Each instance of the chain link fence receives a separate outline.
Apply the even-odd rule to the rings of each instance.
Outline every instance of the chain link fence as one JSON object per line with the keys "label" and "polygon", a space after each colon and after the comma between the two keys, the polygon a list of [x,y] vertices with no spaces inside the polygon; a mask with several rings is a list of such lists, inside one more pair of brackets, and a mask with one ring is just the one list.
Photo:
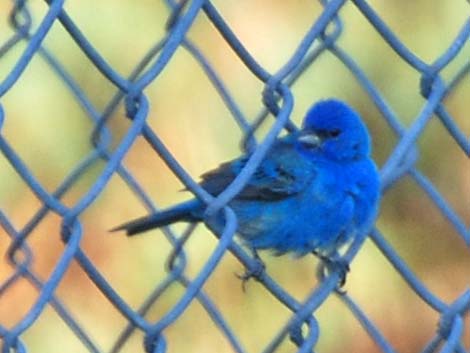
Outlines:
{"label": "chain link fence", "polygon": [[[468,162],[470,141],[464,127],[468,122],[470,67],[470,19],[465,20],[442,54],[424,61],[401,40],[367,1],[324,0],[304,36],[294,40],[298,43],[279,70],[269,70],[260,63],[222,15],[216,2],[198,0],[177,2],[167,1],[166,23],[156,22],[165,33],[134,67],[129,77],[112,65],[81,29],[81,24],[68,15],[64,0],[47,0],[44,12],[36,12],[37,2],[22,0],[8,2],[1,3],[2,20],[8,20],[10,30],[0,35],[0,147],[6,183],[22,183],[34,195],[36,211],[25,219],[15,213],[13,205],[22,203],[20,198],[0,204],[0,245],[4,260],[0,274],[0,308],[4,313],[17,306],[15,315],[0,315],[0,334],[3,352],[45,350],[37,338],[31,342],[27,335],[42,325],[51,308],[63,323],[62,330],[76,337],[83,352],[123,352],[138,331],[146,352],[170,352],[175,340],[187,340],[191,332],[170,330],[185,319],[196,301],[225,341],[222,351],[246,352],[244,340],[220,308],[217,300],[204,290],[209,277],[214,277],[221,262],[236,259],[245,269],[258,273],[256,280],[263,290],[258,296],[270,297],[269,302],[286,308],[289,313],[285,323],[272,332],[261,351],[312,352],[325,330],[318,312],[330,297],[335,296],[357,320],[357,325],[374,341],[379,352],[397,352],[381,327],[369,317],[367,305],[359,305],[350,291],[336,291],[340,274],[334,272],[304,284],[309,291],[301,301],[276,276],[269,263],[265,271],[233,238],[236,228],[236,218],[225,206],[251,175],[238,178],[218,198],[213,198],[201,188],[166,144],[159,129],[151,123],[153,102],[147,92],[152,83],[158,84],[176,58],[175,52],[182,52],[196,62],[213,88],[213,100],[222,101],[226,108],[224,119],[233,119],[240,132],[242,149],[255,148],[254,163],[260,162],[273,140],[282,130],[296,128],[291,118],[296,100],[295,85],[322,60],[337,60],[360,86],[387,126],[381,127],[394,135],[393,146],[380,167],[384,209],[391,200],[385,196],[403,179],[420,188],[419,197],[426,200],[450,225],[448,233],[432,235],[457,241],[467,254],[470,234],[466,210],[458,213],[419,166],[421,158],[419,143],[425,143],[427,125],[435,121],[439,124],[439,133],[447,136]],[[227,224],[208,254],[190,252],[190,237],[196,227],[164,229],[165,236],[147,236],[161,249],[162,265],[160,269],[148,268],[148,277],[153,279],[154,289],[145,288],[145,299],[129,301],[101,269],[101,264],[98,252],[107,252],[106,243],[127,241],[121,252],[139,258],[139,254],[133,246],[134,239],[124,240],[118,235],[108,235],[104,245],[86,246],[86,239],[98,239],[97,229],[85,215],[105,193],[112,180],[119,180],[149,212],[157,211],[153,195],[126,164],[125,158],[145,141],[147,152],[156,154],[189,191],[206,202],[211,209],[226,212]],[[28,134],[12,137],[4,132],[9,123],[18,118],[3,98],[20,90],[26,106],[34,94],[41,97],[49,82],[34,88],[27,87],[29,65],[37,65],[38,60],[48,66],[81,108],[81,119],[86,119],[87,135],[91,147],[81,161],[61,167],[67,171],[56,176],[54,188],[34,171],[40,161],[31,164],[22,157],[20,143],[28,149],[56,150],[71,148],[72,140],[64,138],[62,146],[52,146],[44,139],[38,147]],[[408,69],[421,78],[415,90],[423,99],[422,109],[406,125],[358,62],[341,44],[341,39],[354,29],[354,24],[344,24],[352,8],[370,23],[369,31],[375,32]],[[430,332],[422,352],[470,352],[465,340],[465,320],[470,307],[470,290],[464,288],[456,298],[442,298],[414,273],[395,247],[387,240],[387,226],[372,229],[369,238],[424,306],[437,313],[435,332]],[[262,88],[258,90],[260,112],[248,115],[226,84],[228,79],[219,73],[202,47],[190,38],[192,29],[202,20],[210,22],[212,31],[221,37]],[[105,78],[116,92],[99,107],[63,59],[64,54],[49,49],[45,42],[57,26],[61,27],[95,69],[94,74]],[[95,295],[102,294],[117,316],[128,325],[99,340],[100,330],[83,324],[69,297],[79,297],[83,281],[92,281]],[[462,93],[467,109],[458,116],[453,116],[445,105],[447,97]],[[187,86],[180,96],[167,98],[180,105],[190,104],[199,95]],[[84,275],[74,289],[58,290],[67,277]],[[134,275],[122,260],[112,265],[125,277]],[[100,205],[100,213],[120,213],[118,204]],[[64,243],[57,258],[48,257],[58,239]],[[118,49],[123,57],[135,50],[130,41]],[[57,126],[43,126],[43,121],[35,120],[33,130],[55,130]],[[60,225],[60,230],[41,226],[51,217]],[[372,137],[376,145],[381,142],[383,131],[373,128]],[[109,228],[129,218],[128,214],[113,219],[104,228]],[[214,349],[211,337],[200,337],[208,351]],[[353,259],[362,244],[355,244],[346,255]],[[197,271],[187,268],[196,256],[201,263]],[[48,271],[38,271],[37,262],[42,263],[49,258]],[[250,282],[247,295],[239,289],[240,300],[247,300],[253,287]],[[432,146],[432,153],[444,158],[442,149]],[[438,27],[430,34],[430,41],[438,40]],[[257,310],[251,310],[243,320],[251,321]],[[431,218],[422,231],[433,232]],[[461,189],[460,194],[468,206],[469,195]],[[154,189],[159,187],[159,177],[153,174]],[[447,168],[464,169],[469,167],[446,164]],[[164,305],[166,309],[152,313],[152,308]],[[60,119],[67,121],[69,112],[63,111]],[[57,342],[54,349],[68,349]],[[51,114],[57,114],[58,107],[51,107]],[[144,290],[131,287],[124,292]],[[352,275],[346,287],[358,277]],[[452,283],[452,275],[442,279]],[[441,165],[436,156],[435,169]],[[268,124],[267,133],[259,133]],[[295,267],[297,259],[287,264]],[[164,299],[170,291],[172,300]],[[175,287],[183,290],[174,295]]]}

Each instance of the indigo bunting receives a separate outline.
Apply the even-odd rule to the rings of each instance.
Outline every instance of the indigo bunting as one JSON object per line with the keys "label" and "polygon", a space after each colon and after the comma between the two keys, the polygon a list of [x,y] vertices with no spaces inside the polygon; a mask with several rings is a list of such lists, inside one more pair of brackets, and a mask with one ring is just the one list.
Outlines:
{"label": "indigo bunting", "polygon": [[[333,99],[318,102],[312,106],[306,115],[301,129],[278,138],[246,185],[229,204],[237,216],[238,224],[237,233],[252,250],[271,249],[277,254],[291,252],[300,256],[312,252],[326,259],[337,253],[337,249],[368,229],[376,217],[379,199],[379,179],[377,169],[370,155],[370,140],[368,132],[359,115],[343,102]],[[204,218],[205,204],[196,198],[159,212],[121,225],[112,230],[124,230],[130,235],[171,224],[178,221],[193,222],[203,221],[218,232],[223,229],[224,222],[221,214]],[[216,169],[202,175],[201,186],[212,195],[217,196],[233,181],[248,160],[249,155],[245,155],[222,164]]]}

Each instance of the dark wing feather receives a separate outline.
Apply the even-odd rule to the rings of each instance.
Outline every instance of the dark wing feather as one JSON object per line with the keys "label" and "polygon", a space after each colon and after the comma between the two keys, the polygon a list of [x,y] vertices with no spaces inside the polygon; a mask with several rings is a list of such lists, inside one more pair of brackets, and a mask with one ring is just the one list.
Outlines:
{"label": "dark wing feather", "polygon": [[[247,158],[243,157],[239,159],[223,163],[217,168],[213,170],[207,172],[200,176],[202,180],[200,183],[201,186],[212,195],[216,196],[222,192],[234,179],[243,166],[246,164]],[[240,166],[238,169],[238,164]]]}
{"label": "dark wing feather", "polygon": [[[239,200],[249,200],[272,201],[280,200],[293,195],[304,189],[315,173],[310,167],[307,171],[303,158],[299,156],[297,151],[293,150],[292,146],[282,143],[276,143],[242,190],[235,198]],[[234,179],[245,165],[248,160],[247,156],[222,164],[216,169],[208,172],[202,175],[201,186],[211,194],[215,196],[221,193]]]}

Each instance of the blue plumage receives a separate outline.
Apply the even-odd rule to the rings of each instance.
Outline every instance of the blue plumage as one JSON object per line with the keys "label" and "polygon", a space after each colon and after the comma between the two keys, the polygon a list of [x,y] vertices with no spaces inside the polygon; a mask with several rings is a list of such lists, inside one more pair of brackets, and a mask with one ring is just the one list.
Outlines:
{"label": "blue plumage", "polygon": [[[342,102],[332,99],[317,102],[307,113],[301,130],[277,139],[261,164],[241,192],[229,203],[238,218],[238,233],[252,249],[272,249],[278,254],[292,252],[298,255],[314,252],[327,257],[335,252],[337,248],[368,229],[376,217],[379,197],[379,180],[376,166],[370,157],[370,137],[358,114]],[[126,230],[131,235],[179,221],[194,222],[203,220],[205,205],[195,198],[161,212],[126,223],[113,230]],[[201,186],[211,194],[215,196],[224,190],[242,169],[249,156],[244,156],[224,164],[202,176]],[[223,222],[219,215],[205,220],[213,229],[222,230]]]}

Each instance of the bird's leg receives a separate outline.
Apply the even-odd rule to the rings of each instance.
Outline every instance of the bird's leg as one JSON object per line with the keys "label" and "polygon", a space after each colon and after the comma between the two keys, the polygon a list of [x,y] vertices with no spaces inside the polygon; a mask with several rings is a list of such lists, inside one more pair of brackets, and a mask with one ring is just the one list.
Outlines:
{"label": "bird's leg", "polygon": [[260,257],[256,249],[252,248],[250,248],[254,260],[253,265],[242,274],[235,274],[238,278],[242,280],[242,288],[244,292],[246,289],[246,282],[252,278],[259,280],[264,272],[266,267],[264,263]]}
{"label": "bird's leg", "polygon": [[348,262],[344,258],[340,256],[338,252],[336,251],[326,254],[319,253],[319,252],[315,250],[311,252],[316,256],[322,261],[324,266],[319,270],[321,271],[320,275],[323,279],[327,273],[338,271],[340,276],[340,280],[338,283],[337,292],[340,294],[345,294],[346,292],[343,288],[346,282],[347,273],[351,270]]}

